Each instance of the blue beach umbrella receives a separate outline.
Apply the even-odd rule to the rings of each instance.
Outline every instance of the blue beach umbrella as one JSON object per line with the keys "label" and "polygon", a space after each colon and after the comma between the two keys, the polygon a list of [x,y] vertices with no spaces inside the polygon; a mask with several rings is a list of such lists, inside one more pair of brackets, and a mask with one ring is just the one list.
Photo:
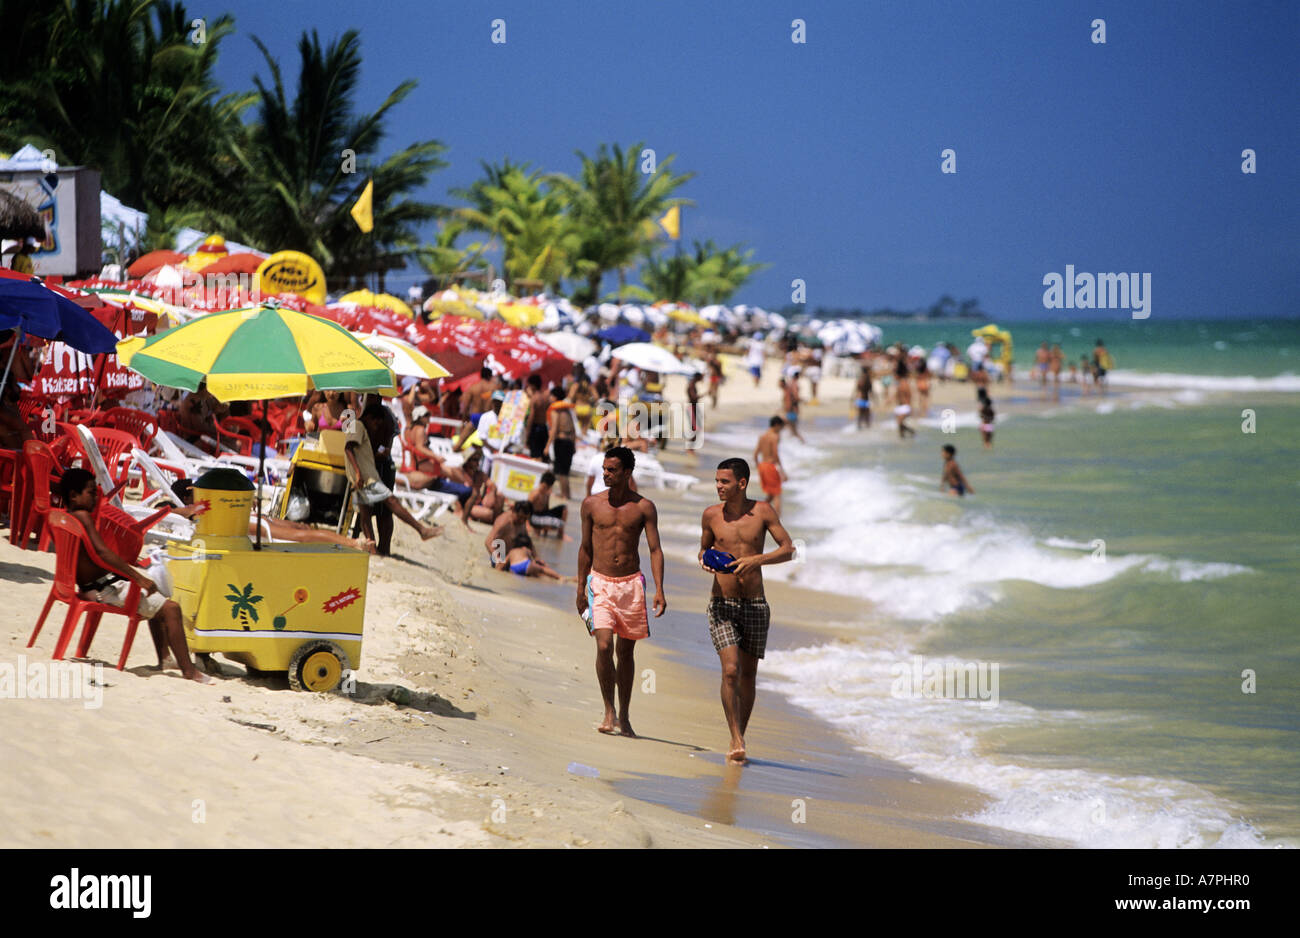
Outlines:
{"label": "blue beach umbrella", "polygon": [[649,342],[651,338],[650,334],[643,330],[626,324],[618,324],[602,330],[596,333],[596,338],[616,346],[639,342]]}
{"label": "blue beach umbrella", "polygon": [[57,339],[84,353],[97,354],[115,351],[117,337],[93,316],[70,299],[48,288],[37,277],[0,270],[0,330],[16,330],[17,334],[0,382],[0,394],[6,385],[14,356],[24,334],[51,340]]}

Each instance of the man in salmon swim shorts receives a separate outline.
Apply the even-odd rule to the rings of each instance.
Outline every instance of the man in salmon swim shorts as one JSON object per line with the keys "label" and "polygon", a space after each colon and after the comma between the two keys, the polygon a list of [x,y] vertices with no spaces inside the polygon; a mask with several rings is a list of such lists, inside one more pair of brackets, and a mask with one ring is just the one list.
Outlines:
{"label": "man in salmon swim shorts", "polygon": [[[604,718],[597,728],[600,733],[615,733],[615,725],[622,736],[635,737],[628,714],[635,674],[634,651],[636,641],[649,637],[644,575],[640,572],[639,543],[644,529],[656,591],[653,602],[656,618],[662,616],[667,606],[663,590],[664,559],[657,527],[657,512],[653,503],[630,488],[634,465],[634,454],[624,446],[607,449],[602,468],[606,490],[586,498],[581,505],[582,540],[578,556],[577,611],[588,620],[588,628],[596,641],[596,671],[604,704]],[[618,709],[614,700],[615,685],[618,691]]]}
{"label": "man in salmon swim shorts", "polygon": [[754,453],[762,489],[774,511],[779,514],[781,506],[782,483],[787,477],[780,461],[779,450],[779,439],[786,422],[779,416],[773,416],[769,422],[769,429],[759,436]]}

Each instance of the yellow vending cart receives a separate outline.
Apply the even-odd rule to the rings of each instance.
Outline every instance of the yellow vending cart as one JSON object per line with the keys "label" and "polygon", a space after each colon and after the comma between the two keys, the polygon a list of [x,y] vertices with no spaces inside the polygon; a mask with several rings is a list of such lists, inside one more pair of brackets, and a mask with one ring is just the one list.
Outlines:
{"label": "yellow vending cart", "polygon": [[317,439],[305,441],[293,454],[290,471],[281,497],[273,507],[272,514],[278,518],[328,526],[342,534],[350,527],[355,516],[355,509],[352,503],[352,489],[346,478],[345,436],[340,430],[323,430]]}
{"label": "yellow vending cart", "polygon": [[291,687],[319,692],[335,690],[347,672],[360,666],[369,554],[335,545],[270,542],[256,552],[248,535],[253,495],[253,484],[237,469],[213,469],[195,481],[194,504],[206,503],[209,509],[196,517],[196,534],[189,543],[173,543],[168,549],[168,567],[173,579],[173,597],[182,608],[187,641],[191,650],[200,655],[218,653],[259,671],[286,671]]}

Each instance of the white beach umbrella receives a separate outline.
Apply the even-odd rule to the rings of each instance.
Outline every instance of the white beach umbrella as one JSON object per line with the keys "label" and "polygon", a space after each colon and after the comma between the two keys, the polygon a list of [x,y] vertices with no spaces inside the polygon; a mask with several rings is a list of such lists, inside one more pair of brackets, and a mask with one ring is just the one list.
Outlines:
{"label": "white beach umbrella", "polygon": [[450,372],[425,353],[403,340],[384,335],[355,333],[351,333],[368,348],[398,376],[430,379],[450,376]]}
{"label": "white beach umbrella", "polygon": [[641,307],[629,304],[620,307],[620,312],[622,316],[629,324],[640,327],[645,323],[645,314]]}
{"label": "white beach umbrella", "polygon": [[594,352],[597,346],[595,341],[573,332],[560,331],[542,334],[537,337],[550,345],[566,357],[573,361],[582,361]]}
{"label": "white beach umbrella", "polygon": [[626,363],[643,370],[657,372],[661,374],[691,374],[695,371],[664,349],[650,343],[630,343],[613,349],[613,356]]}
{"label": "white beach umbrella", "polygon": [[653,328],[657,329],[666,326],[669,320],[667,315],[662,308],[652,306],[644,308],[645,319]]}
{"label": "white beach umbrella", "polygon": [[602,303],[597,308],[598,315],[601,320],[610,323],[614,323],[618,321],[620,313],[620,309],[616,304],[610,303]]}

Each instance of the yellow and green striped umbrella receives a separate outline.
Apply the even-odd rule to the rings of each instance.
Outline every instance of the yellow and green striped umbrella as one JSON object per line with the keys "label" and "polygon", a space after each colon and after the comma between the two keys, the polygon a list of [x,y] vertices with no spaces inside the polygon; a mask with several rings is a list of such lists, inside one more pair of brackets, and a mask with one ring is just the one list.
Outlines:
{"label": "yellow and green striped umbrella", "polygon": [[256,400],[301,395],[314,388],[325,390],[373,390],[393,387],[396,378],[386,364],[341,326],[330,320],[270,304],[212,313],[148,337],[131,337],[117,344],[119,361],[158,385],[194,390],[206,379],[208,389],[219,401]]}

